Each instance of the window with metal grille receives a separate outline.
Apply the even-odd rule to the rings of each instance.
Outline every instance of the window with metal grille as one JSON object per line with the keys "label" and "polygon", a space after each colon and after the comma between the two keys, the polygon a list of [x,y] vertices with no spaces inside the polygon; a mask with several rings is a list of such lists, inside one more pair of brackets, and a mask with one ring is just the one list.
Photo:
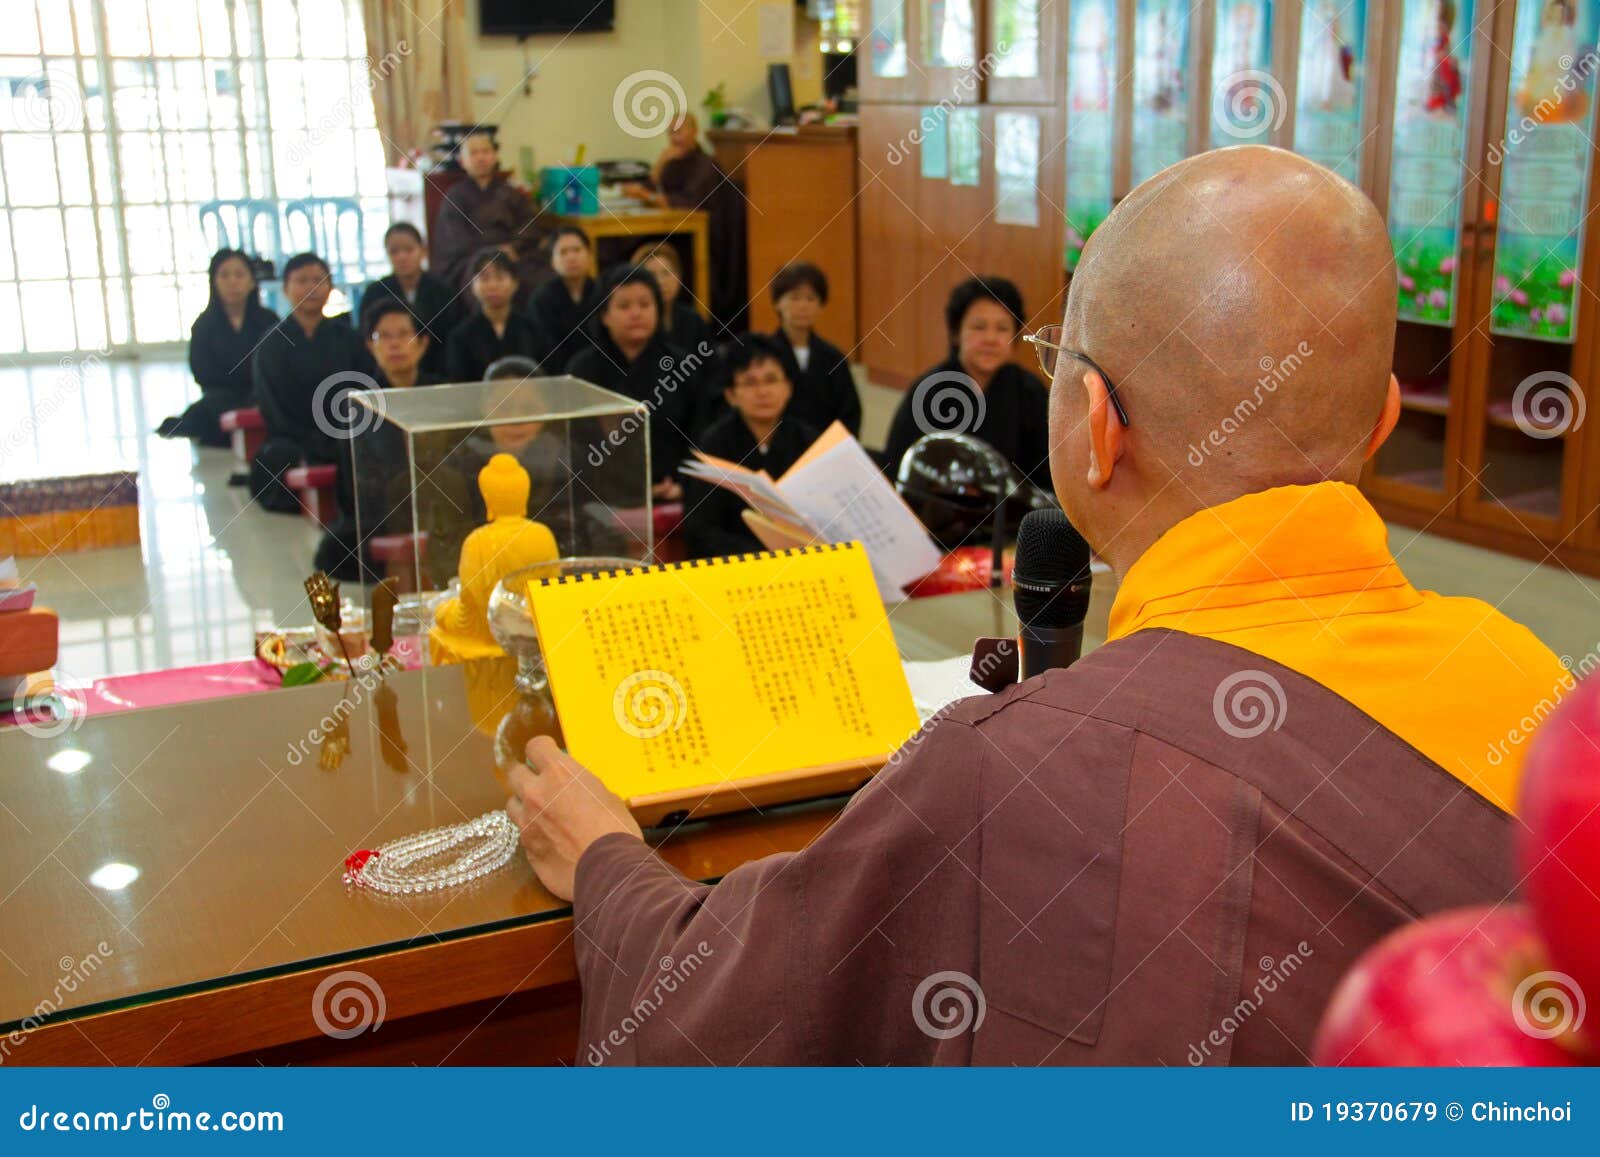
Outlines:
{"label": "window with metal grille", "polygon": [[[238,246],[279,266],[287,255],[310,247],[330,261],[339,290],[347,292],[380,267],[387,214],[383,145],[375,122],[360,0],[7,0],[0,49],[0,355],[146,346],[182,340],[207,299],[206,271],[211,252],[224,245]],[[277,286],[268,280],[263,295],[281,312]]]}

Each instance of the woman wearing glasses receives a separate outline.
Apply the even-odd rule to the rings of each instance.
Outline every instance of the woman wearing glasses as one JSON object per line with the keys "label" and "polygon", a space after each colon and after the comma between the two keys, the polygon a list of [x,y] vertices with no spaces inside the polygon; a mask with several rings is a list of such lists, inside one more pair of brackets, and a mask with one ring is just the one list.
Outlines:
{"label": "woman wearing glasses", "polygon": [[889,474],[896,475],[903,455],[920,437],[933,432],[959,432],[979,437],[1000,452],[1019,473],[1048,494],[1053,494],[1049,471],[1048,390],[1043,381],[1011,360],[1022,327],[1023,301],[1014,283],[998,277],[974,277],[957,285],[951,292],[945,311],[951,346],[950,357],[926,373],[903,398],[892,423],[885,451]]}

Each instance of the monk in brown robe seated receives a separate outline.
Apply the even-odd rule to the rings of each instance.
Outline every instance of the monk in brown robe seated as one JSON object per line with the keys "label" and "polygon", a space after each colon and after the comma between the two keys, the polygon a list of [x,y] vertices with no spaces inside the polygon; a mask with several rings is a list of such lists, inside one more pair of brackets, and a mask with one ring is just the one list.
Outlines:
{"label": "monk in brown robe seated", "polygon": [[[1383,218],[1356,188],[1304,158],[1260,146],[1210,151],[1165,170],[1133,191],[1089,239],[1060,326],[1038,334],[1051,380],[1051,475],[1066,513],[1121,580],[1106,643],[1077,662],[994,695],[965,699],[934,718],[805,850],[748,863],[711,886],[688,880],[653,854],[621,801],[545,738],[530,744],[509,805],[531,862],[548,889],[573,900],[585,1060],[655,1063],[1303,1064],[1332,987],[1361,952],[1391,929],[1436,910],[1507,900],[1517,883],[1509,862],[1516,770],[1493,743],[1561,683],[1560,661],[1526,630],[1479,601],[1416,591],[1388,552],[1385,527],[1354,483],[1398,420],[1399,390],[1391,372],[1397,277]],[[694,954],[695,974],[663,995],[659,962]]]}
{"label": "monk in brown robe seated", "polygon": [[518,266],[520,284],[533,289],[550,274],[538,251],[543,232],[536,227],[534,205],[528,194],[509,183],[500,171],[498,147],[486,132],[474,132],[462,140],[458,153],[467,177],[451,186],[433,224],[429,244],[432,265],[437,275],[453,288],[465,288],[471,276],[469,266],[473,256],[486,247],[502,247]]}
{"label": "monk in brown robe seated", "polygon": [[624,191],[655,206],[708,212],[708,239],[711,256],[711,301],[707,305],[723,331],[743,330],[748,304],[747,253],[745,235],[746,214],[744,196],[711,156],[700,146],[698,121],[691,113],[683,113],[671,123],[667,145],[651,167],[651,184],[631,183],[624,185]]}

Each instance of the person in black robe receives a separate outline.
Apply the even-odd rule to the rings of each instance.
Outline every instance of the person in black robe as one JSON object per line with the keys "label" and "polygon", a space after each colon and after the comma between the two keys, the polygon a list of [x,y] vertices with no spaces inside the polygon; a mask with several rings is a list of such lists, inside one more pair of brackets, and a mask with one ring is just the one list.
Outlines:
{"label": "person in black robe", "polygon": [[219,426],[221,414],[252,405],[251,360],[262,339],[279,320],[275,313],[261,304],[256,277],[246,253],[225,247],[212,256],[209,271],[210,296],[205,310],[192,324],[189,351],[189,366],[202,395],[180,415],[163,420],[157,431],[161,437],[187,437],[204,446],[228,447],[230,438]]}
{"label": "person in black robe", "polygon": [[528,305],[528,317],[538,331],[539,343],[536,359],[546,374],[563,374],[572,357],[587,344],[589,328],[598,307],[596,283],[590,272],[593,262],[592,242],[582,229],[568,225],[556,229],[551,242],[551,264],[555,274],[534,292]]}
{"label": "person in black robe", "polygon": [[408,222],[397,222],[390,226],[384,236],[385,248],[392,267],[391,273],[368,285],[362,293],[356,315],[360,320],[360,332],[371,334],[373,309],[390,300],[402,302],[416,320],[420,331],[427,336],[426,351],[420,369],[433,376],[445,373],[445,350],[448,337],[467,312],[462,293],[423,268],[428,251],[417,228]]}
{"label": "person in black robe", "polygon": [[467,176],[450,187],[432,225],[431,247],[435,271],[450,286],[463,289],[472,275],[473,256],[486,246],[503,247],[518,267],[520,281],[532,289],[546,275],[538,251],[542,234],[535,225],[535,208],[528,194],[510,184],[499,170],[498,146],[486,132],[474,132],[460,144],[460,162]]}
{"label": "person in black robe", "polygon": [[[725,399],[730,411],[707,428],[699,439],[699,448],[708,454],[778,478],[792,466],[819,435],[817,429],[787,414],[793,390],[779,348],[764,335],[748,335],[731,347],[725,359],[726,375]],[[683,529],[690,558],[706,558],[754,552],[764,549],[759,539],[747,528],[742,516],[747,505],[736,493],[686,476],[683,482]]]}
{"label": "person in black robe", "polygon": [[[337,503],[339,516],[325,532],[315,554],[315,567],[340,580],[372,582],[384,577],[370,555],[370,540],[378,535],[410,532],[410,476],[406,439],[400,429],[360,406],[347,402],[339,406]],[[379,300],[366,313],[366,348],[374,363],[373,382],[377,389],[404,389],[438,384],[441,379],[422,368],[430,338],[403,301]]]}
{"label": "person in black robe", "polygon": [[453,382],[480,382],[492,364],[508,356],[536,358],[541,338],[533,323],[515,309],[514,302],[518,284],[518,268],[501,249],[490,247],[479,251],[472,264],[471,290],[479,309],[459,323],[448,338],[445,362],[448,379]]}
{"label": "person in black robe", "polygon": [[720,354],[714,325],[706,320],[689,295],[683,292],[683,268],[679,253],[669,238],[639,246],[632,255],[631,260],[655,276],[663,297],[663,330],[668,341],[687,354],[692,353],[706,360],[701,376],[706,392],[697,402],[696,435],[729,412],[721,388],[726,376],[718,361]]}
{"label": "person in black robe", "polygon": [[283,474],[300,463],[327,464],[338,461],[338,400],[350,389],[371,387],[370,359],[355,329],[340,318],[324,318],[322,311],[331,292],[329,266],[314,253],[302,253],[291,257],[284,267],[283,287],[292,306],[290,315],[265,334],[255,354],[252,367],[253,398],[265,421],[265,439],[250,467],[250,494],[268,510],[298,512],[298,498],[282,480]]}
{"label": "person in black robe", "polygon": [[906,451],[924,435],[938,431],[965,433],[987,442],[1005,457],[1016,472],[1048,494],[1053,492],[1049,470],[1048,389],[1038,377],[1009,360],[1022,327],[1023,305],[1020,293],[1009,280],[989,277],[969,279],[953,288],[946,307],[946,322],[952,346],[949,358],[926,373],[903,398],[893,419],[885,450],[888,474],[893,478]]}
{"label": "person in black robe", "polygon": [[749,302],[745,197],[698,142],[698,122],[692,114],[684,113],[671,124],[668,144],[652,167],[651,184],[633,183],[624,186],[625,192],[660,207],[705,210],[708,214],[709,249],[712,257],[710,314],[726,331],[737,332],[744,327]]}
{"label": "person in black robe", "polygon": [[656,278],[663,300],[663,329],[670,341],[685,351],[701,350],[704,342],[706,357],[715,344],[715,328],[701,313],[708,303],[699,303],[684,291],[684,271],[680,254],[669,239],[639,245],[629,259],[646,269]]}
{"label": "person in black robe", "polygon": [[683,496],[676,474],[699,427],[701,383],[707,359],[693,352],[684,352],[667,340],[661,329],[662,299],[654,276],[639,266],[618,266],[607,273],[599,286],[600,308],[591,336],[591,346],[578,353],[568,365],[569,374],[646,404],[650,409],[649,440],[653,494],[657,501],[676,502]]}
{"label": "person in black robe", "polygon": [[828,282],[822,270],[812,263],[800,262],[784,266],[774,277],[769,291],[781,325],[771,336],[784,359],[785,368],[794,387],[786,414],[822,431],[837,420],[854,436],[859,437],[863,414],[859,392],[844,353],[815,333],[816,318],[828,299]]}

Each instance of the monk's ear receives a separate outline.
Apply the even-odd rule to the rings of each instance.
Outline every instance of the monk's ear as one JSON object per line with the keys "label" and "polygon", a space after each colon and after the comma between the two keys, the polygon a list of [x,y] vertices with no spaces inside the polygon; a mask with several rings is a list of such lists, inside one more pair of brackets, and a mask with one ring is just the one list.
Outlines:
{"label": "monk's ear", "polygon": [[1082,378],[1088,404],[1087,424],[1090,443],[1088,482],[1093,489],[1103,489],[1110,483],[1116,463],[1122,455],[1124,430],[1111,404],[1109,391],[1103,378],[1098,372],[1091,369],[1086,371]]}
{"label": "monk's ear", "polygon": [[1401,411],[1401,398],[1397,378],[1391,373],[1389,380],[1383,407],[1372,433],[1364,455],[1364,459],[1371,459],[1385,442],[1396,427]]}

